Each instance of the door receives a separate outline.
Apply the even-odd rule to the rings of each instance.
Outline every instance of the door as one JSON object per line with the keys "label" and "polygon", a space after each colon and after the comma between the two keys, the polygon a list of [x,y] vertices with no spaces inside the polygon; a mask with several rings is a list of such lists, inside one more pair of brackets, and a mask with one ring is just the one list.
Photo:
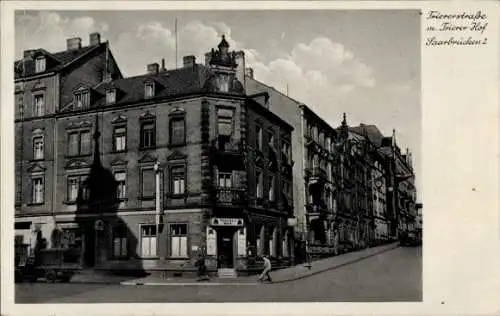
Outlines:
{"label": "door", "polygon": [[84,260],[85,266],[90,268],[95,266],[95,256],[96,240],[95,231],[91,229],[87,229],[84,234],[84,239],[83,243],[84,245]]}
{"label": "door", "polygon": [[217,240],[218,262],[218,268],[234,268],[234,236],[235,230],[230,228],[218,228],[217,231]]}

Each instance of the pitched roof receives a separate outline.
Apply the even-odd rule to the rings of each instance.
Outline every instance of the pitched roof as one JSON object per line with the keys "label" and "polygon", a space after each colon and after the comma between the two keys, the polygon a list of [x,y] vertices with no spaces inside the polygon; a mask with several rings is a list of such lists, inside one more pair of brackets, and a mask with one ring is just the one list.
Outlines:
{"label": "pitched roof", "polygon": [[[51,53],[43,49],[38,49],[32,50],[27,54],[29,55],[21,60],[14,61],[14,65],[15,79],[19,79],[25,77],[61,70],[79,58],[94,50],[108,44],[105,42],[98,45],[86,46],[76,50],[67,50],[54,53]],[[41,55],[45,56],[48,59],[46,63],[46,68],[44,72],[36,73],[35,70],[35,56],[39,56]]]}
{"label": "pitched roof", "polygon": [[368,125],[360,124],[359,126],[351,127],[349,127],[349,130],[355,133],[362,135],[366,135],[368,138],[375,146],[380,147],[383,145],[383,139],[385,138],[376,125]]}
{"label": "pitched roof", "polygon": [[[130,104],[145,101],[145,85],[148,83],[154,83],[154,97],[150,100],[166,99],[173,97],[206,92],[214,92],[212,84],[214,80],[214,74],[208,67],[198,64],[192,66],[155,73],[117,79],[107,82],[102,82],[93,87],[83,87],[91,90],[92,94],[91,107],[113,106]],[[106,90],[116,89],[115,102],[108,105],[106,102]],[[229,94],[241,96],[243,95],[234,85],[230,89]],[[72,102],[63,106],[62,111],[70,110]]]}
{"label": "pitched roof", "polygon": [[99,84],[95,89],[102,97],[93,102],[93,106],[101,106],[106,105],[105,98],[106,91],[113,88],[117,90],[115,104],[120,103],[131,103],[140,101],[145,99],[144,91],[146,82],[152,82],[155,86],[155,94],[154,98],[162,98],[193,93],[202,92],[207,78],[207,70],[203,65],[196,64],[191,67],[186,67],[153,74],[147,74],[115,80]]}

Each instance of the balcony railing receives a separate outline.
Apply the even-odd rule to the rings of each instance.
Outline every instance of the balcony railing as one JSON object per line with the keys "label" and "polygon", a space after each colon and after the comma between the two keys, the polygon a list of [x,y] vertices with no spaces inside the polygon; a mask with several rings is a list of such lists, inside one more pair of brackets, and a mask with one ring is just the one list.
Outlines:
{"label": "balcony railing", "polygon": [[230,207],[232,206],[236,207],[241,206],[244,204],[245,191],[243,189],[237,188],[217,187],[215,191],[216,192],[215,201],[216,205],[222,206],[226,206]]}
{"label": "balcony railing", "polygon": [[241,141],[235,142],[237,141],[227,141],[223,139],[216,139],[212,141],[212,146],[215,151],[219,153],[235,154],[239,154],[243,153],[243,147]]}
{"label": "balcony railing", "polygon": [[327,174],[325,170],[321,168],[316,167],[314,168],[307,168],[305,171],[307,177],[310,183],[312,183],[320,181],[320,180],[323,181],[327,180],[328,178]]}

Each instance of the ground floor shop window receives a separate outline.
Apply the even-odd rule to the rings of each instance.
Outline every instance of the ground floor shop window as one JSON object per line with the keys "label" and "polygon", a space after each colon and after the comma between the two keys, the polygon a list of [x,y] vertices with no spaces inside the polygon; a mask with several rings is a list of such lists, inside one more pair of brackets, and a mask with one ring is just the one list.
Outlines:
{"label": "ground floor shop window", "polygon": [[141,257],[145,258],[150,257],[155,257],[157,253],[157,243],[156,226],[154,225],[142,225],[141,228]]}
{"label": "ground floor shop window", "polygon": [[289,244],[288,240],[289,236],[288,230],[283,237],[282,246],[282,253],[283,257],[289,257]]}
{"label": "ground floor shop window", "polygon": [[187,247],[187,224],[170,224],[170,256],[176,258],[188,258]]}
{"label": "ground floor shop window", "polygon": [[127,230],[126,226],[118,226],[113,228],[113,249],[112,254],[113,258],[126,258],[127,256]]}
{"label": "ground floor shop window", "polygon": [[277,232],[276,228],[272,228],[271,230],[270,228],[269,241],[269,254],[271,257],[275,257],[277,253],[277,247],[276,243],[277,237]]}

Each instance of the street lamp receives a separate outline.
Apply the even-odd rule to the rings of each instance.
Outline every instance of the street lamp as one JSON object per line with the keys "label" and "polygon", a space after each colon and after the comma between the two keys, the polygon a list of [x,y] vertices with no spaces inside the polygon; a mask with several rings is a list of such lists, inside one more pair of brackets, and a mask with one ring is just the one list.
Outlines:
{"label": "street lamp", "polygon": [[157,249],[157,254],[159,250],[159,242],[160,236],[159,232],[160,228],[160,218],[161,214],[160,197],[160,166],[158,161],[157,161],[154,166],[155,176],[155,181],[156,183],[155,187],[156,191],[155,198],[155,206],[156,216],[155,221],[156,225]]}

